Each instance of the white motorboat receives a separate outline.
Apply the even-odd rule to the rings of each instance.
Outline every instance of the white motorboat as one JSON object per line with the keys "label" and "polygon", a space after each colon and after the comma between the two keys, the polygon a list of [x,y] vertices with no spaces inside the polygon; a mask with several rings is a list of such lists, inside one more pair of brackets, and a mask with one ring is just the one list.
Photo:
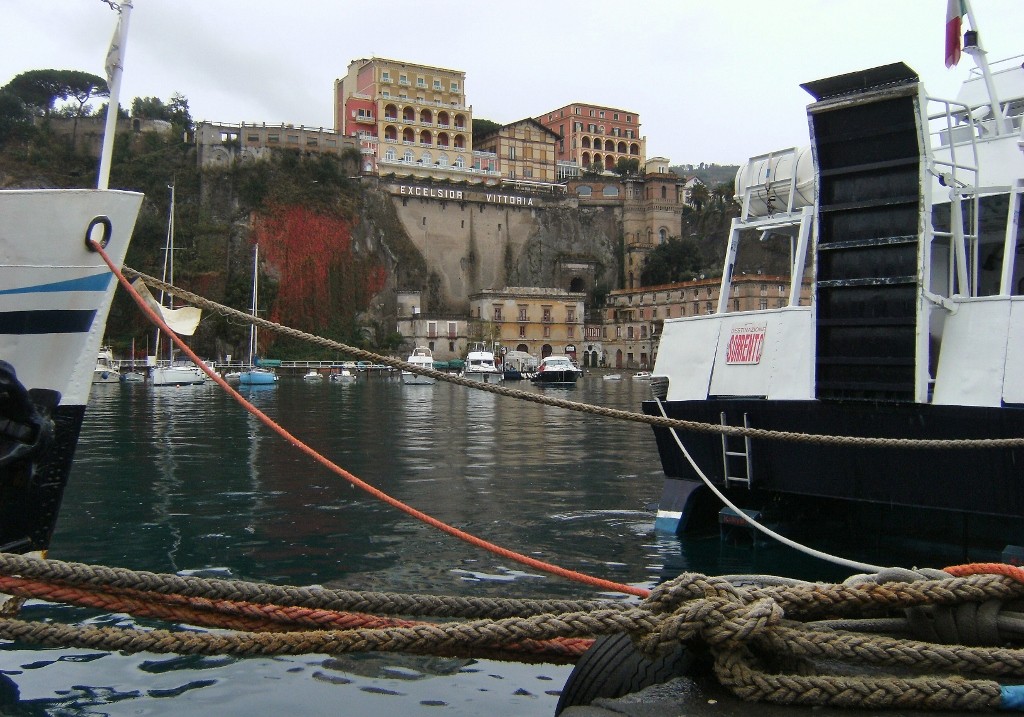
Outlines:
{"label": "white motorboat", "polygon": [[356,381],[356,375],[351,372],[348,368],[343,368],[339,371],[331,374],[329,380],[334,383],[350,383]]}
{"label": "white motorboat", "polygon": [[545,385],[574,385],[582,372],[568,356],[560,355],[551,355],[542,359],[537,371],[531,380],[536,384]]}
{"label": "white motorboat", "polygon": [[310,369],[303,377],[304,381],[313,383],[322,382],[324,377],[318,370],[314,369]]}
{"label": "white motorboat", "polygon": [[463,377],[488,383],[500,381],[503,373],[496,367],[494,353],[479,343],[468,352],[462,374]]}
{"label": "white motorboat", "polygon": [[98,353],[95,367],[92,379],[92,383],[97,384],[106,384],[119,383],[121,379],[117,365],[113,357],[112,350],[107,346],[101,346]]}
{"label": "white motorboat", "polygon": [[[408,358],[407,362],[417,367],[425,369],[433,370],[433,358],[431,349],[426,347],[416,347]],[[432,385],[436,382],[435,378],[409,371],[403,370],[401,376],[403,383],[407,385]]]}

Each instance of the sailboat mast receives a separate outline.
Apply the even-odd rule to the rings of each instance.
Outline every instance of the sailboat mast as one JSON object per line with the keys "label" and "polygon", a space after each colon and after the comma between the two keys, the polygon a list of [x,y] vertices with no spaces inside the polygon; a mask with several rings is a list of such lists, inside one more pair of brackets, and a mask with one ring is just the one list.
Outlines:
{"label": "sailboat mast", "polygon": [[[173,284],[173,249],[175,202],[175,185],[167,185],[170,190],[170,204],[166,236],[164,258],[161,278],[162,282],[168,282],[168,273],[170,277],[169,283]],[[158,358],[160,349],[160,329],[156,328],[153,356]],[[161,287],[159,302],[163,307],[166,292]],[[171,306],[173,309],[173,297],[171,297]]]}
{"label": "sailboat mast", "polygon": [[[258,279],[258,244],[255,244],[254,251],[252,305],[251,312],[253,317],[256,317],[257,313]],[[257,328],[255,323],[250,323],[250,342],[249,361],[250,367],[254,365],[257,345]]]}

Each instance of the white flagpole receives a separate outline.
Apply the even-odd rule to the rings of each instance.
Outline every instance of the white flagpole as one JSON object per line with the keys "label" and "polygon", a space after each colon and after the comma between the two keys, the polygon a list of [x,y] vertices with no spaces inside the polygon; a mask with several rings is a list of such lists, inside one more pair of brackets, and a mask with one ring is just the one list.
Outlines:
{"label": "white flagpole", "polygon": [[969,22],[972,30],[976,33],[977,45],[971,48],[965,46],[964,51],[971,54],[982,73],[989,97],[991,110],[995,128],[995,134],[999,135],[1008,133],[1000,101],[996,91],[991,72],[989,67],[981,33],[979,32],[969,0],[963,0]]}
{"label": "white flagpole", "polygon": [[108,53],[106,61],[107,78],[110,91],[97,184],[97,188],[103,190],[108,188],[110,168],[118,115],[120,89],[123,66],[132,0],[122,0],[117,8],[120,16]]}

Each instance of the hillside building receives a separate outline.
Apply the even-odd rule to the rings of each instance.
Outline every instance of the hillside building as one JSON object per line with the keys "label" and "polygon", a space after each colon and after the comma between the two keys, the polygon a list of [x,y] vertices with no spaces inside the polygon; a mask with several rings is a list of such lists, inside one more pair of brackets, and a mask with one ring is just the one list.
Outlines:
{"label": "hillside building", "polygon": [[585,293],[538,287],[507,287],[500,290],[486,290],[470,295],[470,333],[472,338],[488,343],[495,342],[508,350],[524,352],[540,358],[555,354],[565,354],[576,360],[583,338]]}
{"label": "hillside building", "polygon": [[364,172],[438,180],[495,183],[500,175],[494,153],[474,152],[472,136],[472,108],[466,101],[465,72],[382,58],[364,58],[350,62],[346,76],[336,80],[334,90],[335,128],[340,134],[358,139],[364,158]]}
{"label": "hillside building", "polygon": [[[643,166],[646,154],[646,139],[640,135],[640,116],[635,112],[577,102],[537,116],[537,121],[560,137],[557,147],[556,158],[558,162],[574,164],[585,170],[597,166],[607,171],[615,168],[619,159],[635,159]],[[570,172],[568,166],[561,171]]]}
{"label": "hillside building", "polygon": [[556,146],[559,139],[558,135],[531,117],[502,126],[491,132],[478,137],[476,146],[478,150],[495,154],[502,180],[514,180],[526,182],[554,183],[558,180],[555,173],[556,165]]}

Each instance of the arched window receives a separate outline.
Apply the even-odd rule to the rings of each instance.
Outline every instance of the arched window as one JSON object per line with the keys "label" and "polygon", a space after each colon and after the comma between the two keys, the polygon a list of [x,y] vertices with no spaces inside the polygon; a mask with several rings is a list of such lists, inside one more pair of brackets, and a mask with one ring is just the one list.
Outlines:
{"label": "arched window", "polygon": [[450,147],[449,134],[442,132],[437,135],[437,145],[440,147]]}
{"label": "arched window", "polygon": [[426,130],[420,132],[419,140],[421,145],[425,145],[428,146],[432,145],[432,133]]}
{"label": "arched window", "polygon": [[420,111],[420,122],[424,124],[432,124],[433,120],[433,116],[431,110],[425,108]]}
{"label": "arched window", "polygon": [[659,229],[659,244],[665,244],[668,238],[667,230],[664,228]]}
{"label": "arched window", "polygon": [[591,147],[590,137],[583,137],[581,141],[581,144],[582,148],[586,149],[590,149]]}
{"label": "arched window", "polygon": [[430,151],[426,151],[422,153],[420,161],[425,165],[432,165],[432,157]]}
{"label": "arched window", "polygon": [[465,161],[463,155],[458,155],[455,161],[454,166],[461,169],[465,167]]}
{"label": "arched window", "polygon": [[639,156],[640,152],[639,145],[635,143],[630,145],[630,149],[629,154],[635,156]]}
{"label": "arched window", "polygon": [[411,123],[415,121],[415,111],[413,107],[408,106],[403,109],[403,121]]}
{"label": "arched window", "polygon": [[396,106],[392,104],[387,104],[384,109],[384,118],[387,120],[398,120],[398,111]]}
{"label": "arched window", "polygon": [[439,157],[438,161],[438,165],[442,167],[448,167],[449,163],[449,159],[448,159],[447,155],[442,153]]}
{"label": "arched window", "polygon": [[393,147],[389,147],[386,151],[384,156],[385,160],[390,161],[396,161],[396,153]]}
{"label": "arched window", "polygon": [[609,170],[613,170],[615,167],[615,160],[613,156],[609,154],[605,159],[605,169]]}
{"label": "arched window", "polygon": [[407,127],[403,129],[403,133],[402,138],[403,142],[411,144],[415,142],[415,131],[411,128]]}
{"label": "arched window", "polygon": [[437,123],[439,127],[449,127],[450,121],[448,113],[444,111],[439,111],[437,118]]}
{"label": "arched window", "polygon": [[621,154],[627,154],[627,146],[625,142],[619,142],[616,148],[616,151]]}
{"label": "arched window", "polygon": [[617,186],[613,185],[606,185],[603,190],[603,196],[608,197],[615,197],[619,196],[619,190]]}
{"label": "arched window", "polygon": [[389,125],[385,127],[384,136],[386,141],[397,141],[397,129],[393,125]]}
{"label": "arched window", "polygon": [[592,188],[586,185],[582,185],[577,188],[577,193],[579,196],[590,197],[592,194]]}
{"label": "arched window", "polygon": [[661,198],[664,199],[667,197],[667,189],[664,185],[661,188]]}
{"label": "arched window", "polygon": [[590,166],[591,162],[590,152],[583,153],[581,158],[582,160],[582,164],[585,168]]}
{"label": "arched window", "polygon": [[604,147],[605,151],[610,152],[615,152],[615,143],[611,140],[605,140]]}
{"label": "arched window", "polygon": [[466,130],[466,123],[465,116],[460,114],[456,114],[454,121],[454,125],[456,129],[461,130]]}
{"label": "arched window", "polygon": [[465,136],[461,135],[455,135],[453,142],[453,146],[457,149],[464,149],[466,145],[465,144]]}
{"label": "arched window", "polygon": [[415,161],[414,156],[412,151],[407,149],[404,154],[403,161],[407,163],[412,163]]}

